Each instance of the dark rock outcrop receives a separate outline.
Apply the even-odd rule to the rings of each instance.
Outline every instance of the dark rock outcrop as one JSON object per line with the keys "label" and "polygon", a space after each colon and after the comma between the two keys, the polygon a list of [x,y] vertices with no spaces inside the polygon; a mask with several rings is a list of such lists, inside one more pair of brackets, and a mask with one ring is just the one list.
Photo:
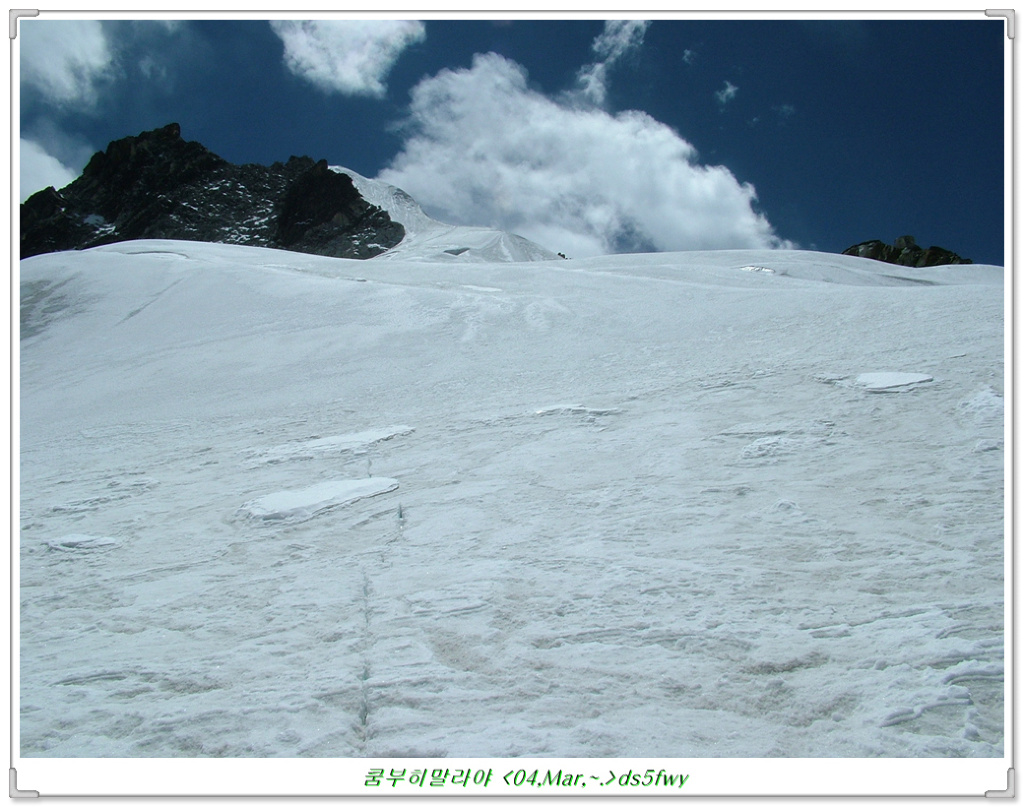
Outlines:
{"label": "dark rock outcrop", "polygon": [[914,267],[926,267],[957,264],[972,264],[971,260],[938,246],[931,246],[925,249],[917,245],[913,236],[905,235],[896,239],[892,246],[879,240],[867,241],[847,248],[842,254],[868,258],[892,264]]}
{"label": "dark rock outcrop", "polygon": [[110,143],[106,151],[94,154],[80,177],[59,192],[52,187],[36,193],[21,205],[21,257],[136,239],[175,239],[273,247],[300,252],[349,258],[370,258],[398,244],[406,233],[384,210],[365,202],[348,176],[328,170],[327,162],[292,156],[287,163],[232,165],[196,142],[183,141],[178,124],[171,125]]}

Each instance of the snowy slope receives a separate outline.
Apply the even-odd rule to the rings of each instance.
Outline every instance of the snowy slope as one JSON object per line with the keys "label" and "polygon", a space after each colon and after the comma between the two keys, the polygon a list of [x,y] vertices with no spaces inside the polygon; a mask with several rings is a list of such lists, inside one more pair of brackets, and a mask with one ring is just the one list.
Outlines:
{"label": "snowy slope", "polygon": [[355,262],[235,246],[176,242],[130,242],[22,261],[20,739],[22,756],[914,757],[1003,755],[1004,442],[1003,269],[981,266],[909,270],[857,258],[805,252],[726,252],[617,256],[551,263]]}
{"label": "snowy slope", "polygon": [[393,219],[406,227],[406,237],[395,247],[376,257],[381,260],[448,262],[514,262],[559,260],[556,254],[520,236],[491,228],[460,226],[444,224],[427,216],[416,202],[402,190],[379,180],[369,179],[347,168],[332,165],[331,170],[349,175],[360,194],[369,202],[386,210]]}

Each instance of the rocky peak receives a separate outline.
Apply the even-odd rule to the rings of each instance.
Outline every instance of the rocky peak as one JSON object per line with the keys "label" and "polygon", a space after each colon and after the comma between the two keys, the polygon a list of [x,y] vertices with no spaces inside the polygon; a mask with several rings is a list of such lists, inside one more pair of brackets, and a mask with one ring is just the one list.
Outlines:
{"label": "rocky peak", "polygon": [[359,195],[349,177],[328,170],[327,162],[292,156],[287,163],[233,165],[196,142],[184,141],[179,124],[172,124],[113,142],[92,157],[80,177],[60,191],[50,187],[30,197],[21,207],[21,257],[141,238],[162,238],[266,246],[337,257],[368,258],[386,251],[404,238],[404,228]]}
{"label": "rocky peak", "polygon": [[893,264],[915,267],[925,267],[958,264],[972,264],[971,260],[938,246],[931,246],[926,249],[919,246],[913,236],[905,235],[897,238],[891,246],[879,240],[873,240],[854,245],[844,250],[842,254],[868,258]]}

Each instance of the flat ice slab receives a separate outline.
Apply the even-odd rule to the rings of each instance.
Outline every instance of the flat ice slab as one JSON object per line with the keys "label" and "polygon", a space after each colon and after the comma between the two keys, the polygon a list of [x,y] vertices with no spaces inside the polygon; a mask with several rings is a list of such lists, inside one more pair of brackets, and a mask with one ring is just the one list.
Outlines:
{"label": "flat ice slab", "polygon": [[247,502],[240,508],[243,513],[253,518],[265,521],[304,521],[329,509],[398,489],[398,480],[384,477],[371,477],[367,479],[326,481],[300,490],[275,492]]}
{"label": "flat ice slab", "polygon": [[874,392],[897,391],[922,383],[931,382],[934,378],[925,374],[913,373],[889,372],[881,372],[877,373],[866,373],[856,376],[856,384]]}

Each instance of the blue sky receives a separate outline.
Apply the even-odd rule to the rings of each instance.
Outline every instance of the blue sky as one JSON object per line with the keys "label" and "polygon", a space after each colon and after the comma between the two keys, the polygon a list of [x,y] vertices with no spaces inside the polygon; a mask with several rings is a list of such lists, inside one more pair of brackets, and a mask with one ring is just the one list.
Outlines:
{"label": "blue sky", "polygon": [[440,220],[510,229],[571,257],[612,252],[786,246],[837,252],[859,241],[913,234],[922,245],[938,244],[979,262],[1003,264],[1003,19],[979,16],[970,20],[617,20],[521,20],[119,21],[24,19],[20,22],[22,196],[49,184],[66,185],[109,141],[177,121],[186,140],[197,140],[229,161],[265,163],[303,154],[400,185]]}

